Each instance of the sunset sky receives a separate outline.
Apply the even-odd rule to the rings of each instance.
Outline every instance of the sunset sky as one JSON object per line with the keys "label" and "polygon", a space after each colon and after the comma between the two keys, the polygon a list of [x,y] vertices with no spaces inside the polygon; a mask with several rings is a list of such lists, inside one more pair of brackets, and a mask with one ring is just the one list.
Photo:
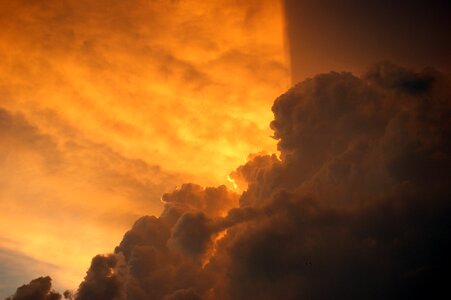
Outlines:
{"label": "sunset sky", "polygon": [[204,185],[228,184],[227,175],[246,159],[249,153],[276,150],[268,124],[272,117],[270,108],[275,97],[289,87],[290,81],[284,37],[284,18],[281,4],[276,1],[248,1],[244,4],[238,1],[78,1],[2,1],[0,12],[0,52],[2,56],[0,67],[0,135],[1,139],[0,182],[0,294],[42,273],[52,273],[57,286],[76,287],[82,278],[93,255],[111,251],[134,221],[143,214],[157,214],[162,210],[161,194],[185,182],[194,182]]}
{"label": "sunset sky", "polygon": [[[255,153],[281,155],[283,163],[308,173],[317,167],[315,159],[323,159],[321,147],[336,147],[319,143],[310,156],[293,159],[297,150],[279,122],[286,122],[284,106],[291,98],[279,101],[281,111],[271,110],[274,100],[296,83],[331,70],[366,74],[374,63],[388,61],[418,70],[429,66],[444,74],[451,73],[450,1],[371,1],[363,5],[361,1],[229,0],[206,1],[190,0],[117,1],[113,0],[18,1],[0,1],[0,299],[11,295],[17,287],[39,276],[50,275],[56,290],[78,289],[95,254],[112,253],[136,220],[144,215],[160,215],[169,200],[162,199],[163,193],[187,189],[197,196],[205,192],[181,184],[190,182],[205,186],[226,185],[232,194],[221,189],[213,191],[236,205],[239,194],[249,187],[247,194],[240,200],[243,204],[254,196],[248,172],[255,165],[278,165],[278,159],[264,156],[260,162]],[[383,104],[361,109],[380,109],[389,114],[397,109]],[[307,94],[325,82],[321,80],[309,87],[299,89]],[[231,205],[207,216],[224,217]],[[371,85],[372,71],[360,79]],[[266,180],[286,177],[271,173]],[[287,183],[286,189],[301,190]],[[301,189],[314,189],[307,183]],[[429,76],[413,73],[420,79]],[[235,171],[242,164],[249,167]]]}

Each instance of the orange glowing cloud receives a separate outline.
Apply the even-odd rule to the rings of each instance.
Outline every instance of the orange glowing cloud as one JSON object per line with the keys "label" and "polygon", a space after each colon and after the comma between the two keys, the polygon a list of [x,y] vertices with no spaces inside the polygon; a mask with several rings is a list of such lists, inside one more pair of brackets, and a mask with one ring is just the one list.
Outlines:
{"label": "orange glowing cloud", "polygon": [[[12,1],[2,3],[0,9],[0,52],[2,56],[0,67],[0,139],[0,247],[45,263],[51,257],[57,268],[52,277],[57,287],[72,288],[78,284],[94,254],[108,252],[135,219],[145,213],[158,214],[162,208],[160,195],[188,179],[206,186],[227,183],[232,189],[234,182],[227,182],[227,176],[250,152],[275,151],[275,142],[268,138],[271,134],[268,124],[272,117],[270,107],[274,98],[287,88],[290,81],[284,46],[284,22],[281,2],[272,0],[243,2],[231,0],[213,1],[95,1]],[[33,273],[30,266],[21,282],[40,274]]]}

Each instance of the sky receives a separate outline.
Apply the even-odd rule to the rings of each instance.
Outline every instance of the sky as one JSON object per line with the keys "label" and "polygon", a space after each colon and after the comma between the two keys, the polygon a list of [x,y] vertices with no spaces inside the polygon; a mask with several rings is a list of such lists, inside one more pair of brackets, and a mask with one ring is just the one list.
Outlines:
{"label": "sky", "polygon": [[[272,116],[270,109],[273,99],[290,85],[289,74],[283,34],[284,23],[281,3],[273,1],[176,1],[78,1],[0,1],[0,51],[2,55],[0,67],[0,134],[1,138],[0,181],[0,248],[2,256],[0,269],[3,277],[0,295],[42,273],[51,273],[56,284],[65,288],[78,286],[94,254],[110,252],[135,220],[145,213],[158,214],[162,210],[161,195],[182,183],[192,181],[204,185],[230,184],[226,176],[252,152],[276,151],[268,124]],[[20,263],[25,256],[31,262]]]}
{"label": "sky", "polygon": [[290,47],[293,83],[315,75],[320,72],[337,71],[351,71],[358,74],[363,73],[371,64],[381,61],[391,61],[412,68],[422,68],[429,66],[437,68],[445,72],[451,72],[451,57],[450,53],[451,45],[451,22],[449,15],[451,8],[451,2],[444,0],[433,0],[429,1],[413,0],[391,0],[369,1],[347,0],[338,1],[330,0],[311,1],[305,0],[285,0],[287,27],[287,34]]}
{"label": "sky", "polygon": [[[56,299],[49,289],[76,291],[76,299],[270,299],[327,298],[321,290],[333,290],[339,298],[380,299],[381,295],[367,293],[379,285],[388,300],[423,294],[432,279],[441,284],[443,268],[436,264],[450,246],[445,236],[449,213],[446,169],[450,166],[449,129],[451,53],[450,4],[446,1],[354,1],[234,0],[30,1],[0,1],[0,256],[0,299],[13,294],[16,288],[38,277],[43,276],[17,292],[15,300],[28,300],[29,293],[41,293],[42,299]],[[419,256],[412,255],[411,248],[424,250]],[[349,290],[352,282],[358,282],[362,288]],[[332,278],[343,278],[336,286]]]}

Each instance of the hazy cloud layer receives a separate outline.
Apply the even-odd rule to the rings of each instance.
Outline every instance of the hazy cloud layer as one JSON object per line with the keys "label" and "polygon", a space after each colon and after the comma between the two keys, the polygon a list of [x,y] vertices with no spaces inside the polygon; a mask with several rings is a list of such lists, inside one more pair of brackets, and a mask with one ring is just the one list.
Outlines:
{"label": "hazy cloud layer", "polygon": [[[181,176],[163,171],[159,166],[152,166],[141,160],[127,158],[105,145],[93,143],[79,136],[74,132],[63,139],[54,134],[45,134],[21,114],[11,112],[0,107],[0,138],[2,142],[0,149],[0,207],[1,213],[0,224],[3,229],[0,233],[0,246],[14,257],[27,256],[45,266],[46,262],[56,266],[52,273],[58,287],[76,284],[89,262],[88,253],[92,251],[105,251],[115,245],[110,236],[120,237],[124,229],[146,209],[157,213],[161,210],[159,201],[161,194],[181,181]],[[36,272],[34,263],[25,264],[15,260],[10,260],[20,271],[19,282],[36,275],[43,271]],[[0,269],[0,276],[10,278],[8,285],[0,287],[1,292],[11,291],[11,280],[15,279],[16,287],[18,278],[12,267]],[[66,240],[69,235],[78,238]],[[72,260],[66,260],[69,254]],[[98,198],[103,201],[92,201]]]}
{"label": "hazy cloud layer", "polygon": [[[244,159],[248,152],[275,149],[275,143],[269,139],[270,106],[274,97],[286,88],[289,76],[284,47],[282,3],[270,0],[237,1],[233,0],[209,1],[186,0],[180,1],[132,1],[88,0],[38,1],[19,0],[0,2],[0,139],[0,247],[45,262],[51,261],[59,267],[58,274],[53,273],[53,282],[58,289],[77,285],[92,255],[109,251],[124,232],[143,211],[158,215],[162,211],[161,195],[184,182],[191,181],[212,185],[221,184],[229,172]],[[37,276],[30,268],[23,268],[23,277],[14,286]],[[0,270],[0,276],[8,276],[5,270]],[[69,236],[74,237],[62,243]]]}
{"label": "hazy cloud layer", "polygon": [[447,287],[451,243],[449,235],[451,207],[449,182],[450,156],[450,78],[433,70],[416,72],[383,62],[373,67],[361,78],[348,73],[320,74],[295,86],[277,99],[273,106],[275,118],[271,124],[282,157],[255,155],[231,175],[240,185],[247,185],[247,190],[240,196],[222,187],[206,188],[188,183],[173,192],[164,195],[165,209],[160,217],[141,217],[126,234],[113,254],[95,257],[90,268],[75,297],[80,300],[95,299],[416,299],[443,297],[449,294]]}
{"label": "hazy cloud layer", "polygon": [[[0,48],[4,54],[0,75],[2,82],[0,93],[6,108],[22,112],[46,132],[59,129],[47,115],[53,113],[91,140],[107,145],[128,157],[138,157],[149,163],[164,162],[165,168],[173,172],[195,173],[199,181],[212,184],[220,183],[233,166],[239,163],[249,151],[273,150],[274,144],[265,137],[270,133],[267,124],[271,117],[269,110],[273,98],[286,88],[289,77],[284,48],[282,4],[273,0],[239,2],[232,0],[205,2],[192,0],[170,1],[78,1],[67,0],[44,2],[17,1],[1,3],[1,19]],[[207,167],[210,163],[216,171],[212,174]],[[206,159],[213,156],[217,158],[212,161]]]}

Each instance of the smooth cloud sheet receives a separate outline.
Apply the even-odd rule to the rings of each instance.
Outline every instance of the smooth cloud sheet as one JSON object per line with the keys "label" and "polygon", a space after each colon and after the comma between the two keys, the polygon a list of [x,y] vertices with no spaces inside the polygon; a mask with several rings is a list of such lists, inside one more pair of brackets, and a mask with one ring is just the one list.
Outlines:
{"label": "smooth cloud sheet", "polygon": [[443,297],[450,294],[447,287],[451,242],[449,234],[451,212],[449,180],[450,158],[450,77],[431,69],[416,72],[388,63],[373,66],[362,78],[345,72],[321,74],[298,84],[276,99],[272,109],[275,117],[271,124],[280,152],[280,159],[274,155],[252,155],[246,164],[237,168],[230,176],[246,190],[240,195],[223,187],[207,188],[188,183],[162,197],[166,206],[160,217],[148,216],[140,218],[126,234],[114,253],[95,257],[84,280],[73,295],[77,300],[100,299],[417,299]]}

